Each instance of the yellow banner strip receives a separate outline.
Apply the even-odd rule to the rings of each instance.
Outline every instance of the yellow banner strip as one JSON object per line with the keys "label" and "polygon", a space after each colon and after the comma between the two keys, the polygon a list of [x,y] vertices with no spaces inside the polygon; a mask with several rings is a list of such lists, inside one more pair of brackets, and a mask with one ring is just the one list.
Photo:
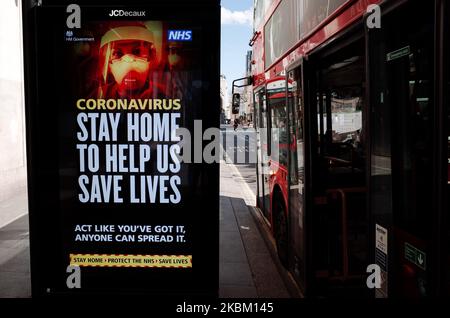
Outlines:
{"label": "yellow banner strip", "polygon": [[97,254],[70,254],[70,265],[74,265],[82,267],[126,267],[149,268],[192,268],[192,255],[119,255]]}

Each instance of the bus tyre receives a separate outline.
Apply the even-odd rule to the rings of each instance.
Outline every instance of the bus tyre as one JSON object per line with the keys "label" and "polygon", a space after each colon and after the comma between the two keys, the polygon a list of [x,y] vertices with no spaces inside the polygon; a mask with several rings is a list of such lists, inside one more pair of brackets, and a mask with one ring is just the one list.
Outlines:
{"label": "bus tyre", "polygon": [[275,228],[275,237],[278,256],[280,261],[282,265],[286,268],[288,267],[288,245],[287,224],[285,210],[283,204],[277,201],[275,211],[276,215]]}

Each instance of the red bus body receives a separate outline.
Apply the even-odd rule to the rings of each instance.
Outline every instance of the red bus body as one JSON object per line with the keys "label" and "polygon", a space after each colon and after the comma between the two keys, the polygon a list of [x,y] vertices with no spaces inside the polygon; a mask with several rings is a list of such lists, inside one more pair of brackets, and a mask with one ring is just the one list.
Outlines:
{"label": "red bus body", "polygon": [[[264,39],[263,39],[265,23],[261,23],[254,31],[259,34],[253,45],[253,86],[256,89],[278,79],[279,74],[283,72],[286,66],[296,62],[317,47],[329,40],[334,36],[343,31],[358,19],[362,19],[363,15],[367,13],[367,7],[372,4],[376,4],[382,2],[379,0],[348,0],[327,18],[318,24],[307,36],[302,39],[280,57],[271,65],[266,66],[264,62]],[[286,181],[287,167],[276,161],[270,161],[276,172],[270,179],[270,201],[272,206],[273,195],[272,197],[273,189],[277,187],[281,190],[285,203],[287,207],[287,185]],[[265,15],[264,21],[268,21],[280,4],[281,0],[274,1]],[[272,225],[272,220],[270,216],[270,222]]]}
{"label": "red bus body", "polygon": [[[365,0],[331,1],[331,9],[321,19],[305,14],[314,1],[275,0],[262,11],[257,5],[265,1],[256,1],[253,47],[252,75],[255,100],[254,114],[258,146],[258,185],[257,204],[271,229],[281,262],[294,277],[301,291],[308,295],[336,295],[330,286],[352,289],[354,280],[359,287],[351,295],[375,297],[417,297],[448,294],[448,288],[438,281],[450,282],[444,268],[450,264],[450,253],[445,252],[450,234],[447,216],[450,179],[450,135],[450,125],[448,89],[443,88],[447,82],[448,54],[436,54],[435,70],[432,89],[419,77],[431,74],[418,69],[405,69],[407,57],[426,60],[413,45],[396,47],[395,42],[389,42],[396,50],[391,49],[376,59],[377,38],[390,39],[389,31],[373,32],[366,25],[366,20],[378,7],[389,26],[395,25],[395,17],[410,11],[412,15],[419,14],[421,4],[413,0]],[[426,134],[415,133],[411,121],[404,120],[404,130],[414,134],[419,141],[409,144],[412,153],[397,153],[395,143],[408,143],[407,139],[398,141],[386,122],[376,129],[377,116],[372,114],[381,110],[387,89],[377,88],[377,80],[393,86],[397,84],[372,65],[381,65],[393,74],[402,69],[409,78],[411,98],[415,98],[414,114],[392,115],[395,120],[407,115],[434,134],[432,163],[421,153]],[[425,175],[420,170],[427,164],[432,167],[434,178],[428,180],[437,193],[423,194],[437,212],[428,218],[427,230],[417,230],[422,216],[420,201],[415,208],[420,216],[407,223],[408,216],[397,211],[396,202],[404,199],[393,187],[406,187],[413,197]],[[362,91],[354,95],[339,97],[333,90],[340,79],[330,74],[354,67],[353,73],[363,78]],[[358,170],[353,160],[355,154],[363,159],[360,175],[334,186],[333,180],[322,188],[321,160],[325,158],[328,169],[334,172],[345,169]],[[448,31],[448,4],[441,0],[435,0],[434,9],[432,4],[427,5],[428,18],[436,25],[430,40]],[[355,267],[352,253],[356,255],[351,229],[357,222],[362,229],[358,233],[364,236],[365,262]],[[371,263],[381,267],[382,287],[375,289],[367,288],[365,270]],[[300,26],[283,24],[282,19],[275,16],[290,7],[299,9],[303,16],[292,17]],[[317,232],[326,233],[329,229],[320,227],[332,224],[338,248],[334,250],[332,239],[320,246]],[[388,178],[390,186],[382,186],[383,198],[390,196],[392,205],[384,215],[377,194],[379,183],[385,183]],[[316,250],[328,245],[329,258],[339,260],[323,270],[319,264],[326,264]],[[328,145],[349,149],[349,157],[328,156]],[[444,36],[441,42],[426,43],[438,52],[449,51]],[[345,58],[341,63],[331,63],[341,55],[351,56],[353,50],[357,51],[362,60]],[[287,42],[276,38],[276,27],[286,31]],[[355,202],[359,202],[363,217],[354,219]],[[297,204],[291,196],[293,189],[299,193],[302,203]],[[437,120],[431,126],[427,112],[431,108]],[[301,31],[294,42],[287,34],[293,30]],[[353,120],[353,126],[342,133],[343,127]],[[428,98],[428,90],[440,98]],[[342,78],[342,82],[352,82],[351,77]],[[391,97],[393,103],[404,96]],[[357,149],[355,145],[364,142],[363,148]],[[330,219],[324,222],[316,214]],[[440,237],[430,234],[438,230]],[[425,256],[430,265],[423,265]],[[389,148],[394,154],[382,152]],[[301,30],[302,25],[307,25],[307,31]],[[437,241],[440,249],[432,247]],[[315,22],[304,23],[303,18]],[[364,269],[355,274],[355,268]],[[384,137],[383,128],[388,131]]]}

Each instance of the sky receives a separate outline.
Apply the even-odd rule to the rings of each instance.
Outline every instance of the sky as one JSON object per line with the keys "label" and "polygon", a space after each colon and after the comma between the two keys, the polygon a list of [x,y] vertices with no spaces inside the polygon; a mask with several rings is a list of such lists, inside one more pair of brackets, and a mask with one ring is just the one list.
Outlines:
{"label": "sky", "polygon": [[232,81],[245,76],[246,58],[246,54],[251,48],[248,44],[252,36],[253,30],[252,24],[253,14],[253,0],[221,0],[222,7],[221,12],[222,17],[221,40],[221,74],[225,74],[227,81],[229,94],[231,94],[231,89]]}

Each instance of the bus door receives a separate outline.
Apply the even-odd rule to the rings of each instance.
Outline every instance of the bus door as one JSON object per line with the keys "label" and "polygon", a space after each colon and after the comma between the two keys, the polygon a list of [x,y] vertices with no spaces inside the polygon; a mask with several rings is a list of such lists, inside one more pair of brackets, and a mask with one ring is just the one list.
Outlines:
{"label": "bus door", "polygon": [[289,242],[291,254],[290,253],[289,267],[294,275],[294,277],[302,289],[305,290],[306,269],[305,266],[305,210],[304,206],[305,190],[305,159],[304,150],[305,146],[304,141],[304,110],[301,65],[288,72],[287,80],[290,85],[286,84],[288,95],[289,133],[289,143],[288,186],[289,196],[288,200],[289,204]]}
{"label": "bus door", "polygon": [[268,219],[269,218],[270,204],[270,193],[269,182],[268,165],[270,153],[269,130],[269,114],[267,109],[265,88],[263,88],[256,93],[256,97],[258,101],[259,122],[258,145],[259,149],[258,154],[258,204],[262,211],[264,216]]}
{"label": "bus door", "polygon": [[270,117],[269,127],[270,143],[270,160],[268,164],[268,169],[269,177],[266,183],[266,188],[270,189],[271,197],[270,221],[276,242],[278,255],[282,264],[286,267],[288,266],[288,236],[287,203],[287,185],[288,177],[287,173],[288,161],[288,150],[289,144],[288,131],[286,95],[286,78],[283,74],[269,81],[266,86],[267,92],[267,101]]}
{"label": "bus door", "polygon": [[343,295],[344,290],[351,297],[362,297],[367,289],[365,276],[368,259],[368,229],[366,165],[366,140],[365,61],[364,41],[361,32],[342,42],[337,43],[332,47],[323,49],[310,55],[308,62],[308,69],[303,86],[307,87],[305,125],[307,129],[306,156],[311,175],[306,187],[307,199],[307,213],[308,243],[308,261],[311,284],[315,289],[306,293],[330,297]]}
{"label": "bus door", "polygon": [[[441,278],[440,257],[444,239],[441,235],[443,213],[442,189],[445,185],[444,164],[444,112],[440,89],[436,89],[436,80],[443,67],[434,57],[443,48],[435,45],[436,25],[434,1],[422,2],[410,1],[396,9],[385,8],[382,29],[368,31],[368,42],[371,121],[370,209],[374,221],[372,225],[374,245],[370,250],[375,251],[375,263],[381,267],[382,288],[376,290],[375,297],[409,297],[416,298],[437,295]],[[398,21],[411,21],[406,23],[398,23]]]}

